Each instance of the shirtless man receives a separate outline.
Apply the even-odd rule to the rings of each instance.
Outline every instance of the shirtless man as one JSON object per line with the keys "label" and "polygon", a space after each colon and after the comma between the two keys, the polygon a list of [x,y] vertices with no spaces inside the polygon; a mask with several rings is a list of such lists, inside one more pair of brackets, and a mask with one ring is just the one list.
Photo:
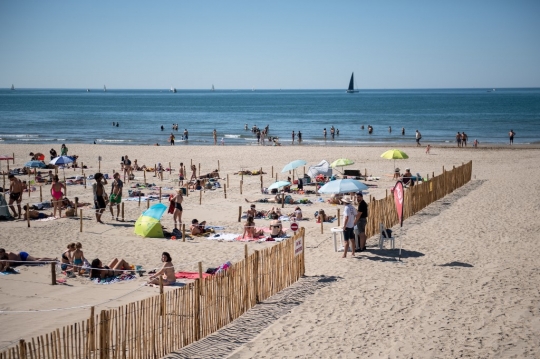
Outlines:
{"label": "shirtless man", "polygon": [[24,205],[23,209],[25,210],[23,217],[26,221],[28,215],[30,219],[41,219],[51,217],[54,215],[48,215],[44,213],[42,213],[32,209],[28,210],[28,205]]}
{"label": "shirtless man", "polygon": [[[23,187],[22,182],[11,173],[8,177],[10,181],[10,187],[9,192],[10,190],[9,207],[13,211],[14,217],[21,218],[21,206]],[[12,203],[17,202],[18,213],[17,213]]]}
{"label": "shirtless man", "polygon": [[113,207],[116,203],[117,212],[116,219],[117,222],[119,217],[120,209],[120,204],[122,199],[122,195],[123,183],[120,179],[120,175],[119,172],[116,172],[113,177],[114,179],[112,185],[111,192],[109,200],[110,204],[110,210],[112,219],[114,219],[114,215]]}
{"label": "shirtless man", "polygon": [[201,234],[206,232],[205,225],[206,225],[206,221],[201,222],[199,223],[197,219],[193,219],[192,222],[190,229],[191,234],[194,235]]}

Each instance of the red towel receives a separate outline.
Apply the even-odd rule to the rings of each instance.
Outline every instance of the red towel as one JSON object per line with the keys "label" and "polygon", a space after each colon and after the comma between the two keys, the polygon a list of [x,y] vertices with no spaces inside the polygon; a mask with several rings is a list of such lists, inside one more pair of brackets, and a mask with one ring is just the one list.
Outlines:
{"label": "red towel", "polygon": [[[198,279],[199,277],[199,273],[197,272],[176,272],[174,276],[178,279],[182,278],[187,279]],[[204,279],[205,278],[211,276],[211,274],[206,273],[202,273]]]}

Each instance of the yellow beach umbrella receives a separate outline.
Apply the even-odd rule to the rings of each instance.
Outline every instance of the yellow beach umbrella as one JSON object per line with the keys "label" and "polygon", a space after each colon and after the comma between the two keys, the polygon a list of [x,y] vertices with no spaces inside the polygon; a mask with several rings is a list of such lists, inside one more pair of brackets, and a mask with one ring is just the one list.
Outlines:
{"label": "yellow beach umbrella", "polygon": [[398,159],[408,159],[409,157],[406,153],[400,150],[396,149],[392,149],[385,152],[381,155],[382,158],[389,159],[393,159],[394,161],[394,170],[395,168],[395,160]]}

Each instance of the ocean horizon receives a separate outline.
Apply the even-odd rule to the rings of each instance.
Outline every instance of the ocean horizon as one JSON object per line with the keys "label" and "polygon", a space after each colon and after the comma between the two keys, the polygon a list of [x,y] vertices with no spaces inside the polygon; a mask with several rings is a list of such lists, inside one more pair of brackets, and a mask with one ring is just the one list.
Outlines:
{"label": "ocean horizon", "polygon": [[[189,90],[179,89],[174,93],[166,89],[88,89],[41,89],[0,89],[0,143],[78,143],[167,145],[171,131],[175,136],[177,145],[213,145],[212,130],[216,129],[219,142],[238,145],[257,145],[256,135],[245,128],[270,126],[269,136],[278,137],[282,144],[292,144],[292,131],[301,131],[304,145],[328,145],[357,146],[391,143],[414,143],[415,130],[422,132],[422,144],[450,144],[454,142],[456,133],[466,131],[470,144],[476,139],[482,144],[502,144],[508,142],[508,131],[515,130],[515,144],[540,144],[540,88],[404,89],[361,89],[358,93],[348,94],[345,89],[323,90],[278,90],[244,89]],[[340,133],[332,138],[329,131],[333,125]],[[184,129],[189,131],[188,140],[181,140]],[[367,125],[373,126],[373,133],[368,135]],[[172,131],[172,124],[178,124],[179,131]],[[327,131],[326,140],[323,135],[324,127]],[[406,135],[400,134],[403,126]]]}

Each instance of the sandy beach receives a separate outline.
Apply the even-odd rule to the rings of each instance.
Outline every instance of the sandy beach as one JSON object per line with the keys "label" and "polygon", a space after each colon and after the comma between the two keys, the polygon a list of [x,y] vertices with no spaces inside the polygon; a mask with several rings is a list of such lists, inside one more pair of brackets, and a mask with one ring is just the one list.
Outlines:
{"label": "sandy beach", "polygon": [[[300,206],[307,220],[301,223],[306,229],[306,277],[289,289],[296,301],[270,320],[255,323],[250,334],[234,343],[221,330],[196,352],[198,357],[266,358],[283,357],[488,358],[499,357],[532,358],[540,356],[540,261],[536,255],[540,249],[540,222],[537,217],[540,209],[540,170],[536,164],[540,149],[534,146],[478,148],[432,147],[430,156],[425,154],[425,147],[401,146],[410,158],[396,162],[396,166],[424,176],[473,160],[473,179],[468,184],[405,221],[402,229],[392,228],[403,244],[403,263],[395,263],[397,252],[377,249],[378,236],[368,239],[368,250],[353,258],[341,259],[342,253],[334,251],[330,229],[338,224],[325,223],[323,235],[313,213],[321,208],[334,216],[341,207],[315,201],[329,196],[293,195],[293,199],[308,198],[315,204]],[[160,161],[166,168],[172,163],[173,175],[165,173],[163,182],[147,172],[147,181],[168,188],[162,193],[173,193],[180,161],[188,167],[192,160],[205,174],[219,167],[222,184],[230,181],[226,200],[222,189],[204,191],[199,205],[199,191],[191,192],[184,200],[183,221],[188,225],[194,217],[215,226],[223,226],[226,233],[242,233],[243,223],[238,223],[238,208],[248,209],[245,199],[272,197],[260,194],[260,176],[245,176],[241,195],[239,170],[263,170],[264,187],[274,182],[276,171],[280,180],[288,178],[280,169],[292,160],[303,159],[311,165],[340,158],[352,159],[355,164],[345,169],[358,169],[380,179],[368,183],[373,185],[364,199],[383,197],[392,186],[393,161],[380,158],[380,154],[392,147],[224,146],[117,146],[68,144],[69,154],[79,156],[79,162],[88,166],[87,175],[98,172],[98,156],[102,157],[101,172],[111,174],[120,170],[120,157],[126,155],[151,168]],[[204,269],[242,258],[245,243],[213,241],[198,237],[187,242],[137,237],[133,232],[134,222],[147,205],[127,201],[125,205],[125,222],[112,221],[108,208],[103,217],[105,224],[96,223],[91,207],[83,207],[84,218],[82,234],[78,219],[64,218],[47,221],[32,221],[29,229],[25,220],[0,222],[0,247],[13,252],[25,251],[34,256],[59,257],[69,242],[81,242],[86,259],[100,258],[104,263],[116,257],[149,269],[159,266],[162,251],[170,252],[176,270],[195,271],[200,261]],[[8,324],[0,326],[0,348],[87,318],[91,304],[98,310],[114,307],[157,294],[159,289],[143,286],[148,276],[110,285],[97,285],[84,278],[67,279],[66,285],[50,286],[50,266],[22,267],[18,275],[0,276],[0,320]],[[51,145],[0,145],[0,154],[15,154],[15,164],[10,163],[10,168],[23,167],[32,151],[48,154]],[[68,198],[78,196],[81,202],[93,202],[90,180],[86,189],[81,185],[68,186]],[[23,204],[39,202],[39,191],[24,194]],[[173,228],[172,214],[165,214],[161,223],[169,229]],[[250,243],[249,251],[271,246],[272,242]],[[237,322],[226,327],[242,337],[243,329]],[[170,357],[190,357],[189,346]],[[81,169],[66,169],[65,177],[81,175]],[[43,186],[44,201],[50,199],[50,186]],[[257,203],[257,209],[271,209],[272,203]],[[270,221],[257,219],[256,226],[267,227]],[[285,213],[293,212],[295,205],[285,204]],[[134,182],[142,182],[143,172],[138,171]]]}

